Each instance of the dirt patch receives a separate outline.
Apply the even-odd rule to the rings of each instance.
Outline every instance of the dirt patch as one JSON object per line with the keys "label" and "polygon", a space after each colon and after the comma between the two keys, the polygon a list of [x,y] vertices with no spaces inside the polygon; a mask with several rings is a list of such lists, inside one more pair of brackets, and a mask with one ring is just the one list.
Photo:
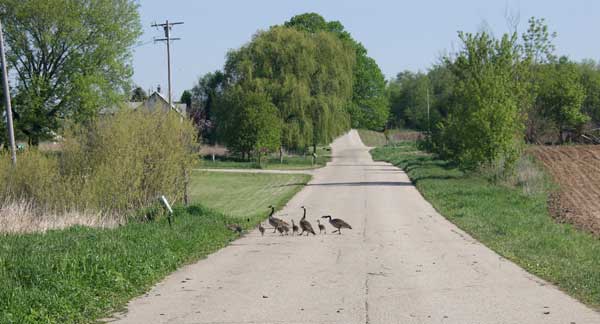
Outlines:
{"label": "dirt patch", "polygon": [[573,224],[579,228],[590,232],[600,237],[600,146],[590,145],[577,145],[573,146],[537,146],[529,150],[545,167],[561,188],[549,196],[549,208],[551,213],[557,220]]}

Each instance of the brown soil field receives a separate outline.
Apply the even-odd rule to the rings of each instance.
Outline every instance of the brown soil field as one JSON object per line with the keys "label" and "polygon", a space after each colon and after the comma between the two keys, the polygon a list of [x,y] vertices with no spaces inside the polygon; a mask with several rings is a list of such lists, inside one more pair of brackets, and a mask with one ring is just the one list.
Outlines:
{"label": "brown soil field", "polygon": [[536,146],[529,150],[545,167],[561,189],[551,195],[549,199],[549,208],[552,215],[560,221],[569,222],[579,228],[590,232],[600,237],[600,146],[594,145],[577,145],[573,146]]}

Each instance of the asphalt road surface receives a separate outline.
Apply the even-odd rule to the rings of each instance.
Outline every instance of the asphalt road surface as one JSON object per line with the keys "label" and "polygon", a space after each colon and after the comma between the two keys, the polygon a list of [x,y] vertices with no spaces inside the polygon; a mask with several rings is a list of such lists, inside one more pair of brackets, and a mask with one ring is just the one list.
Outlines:
{"label": "asphalt road surface", "polygon": [[[116,315],[120,323],[382,323],[458,323],[462,324],[491,323],[526,323],[599,324],[600,315],[542,280],[530,274],[488,249],[439,215],[412,185],[404,172],[386,163],[373,162],[355,130],[333,142],[333,161],[326,167],[315,171],[313,179],[281,212],[282,218],[300,220],[302,204],[308,208],[308,218],[317,230],[316,218],[326,214],[344,219],[352,225],[353,230],[343,230],[341,235],[332,234],[303,237],[282,236],[268,232],[263,237],[255,230],[205,259],[183,268],[169,276],[145,295],[130,302],[127,312]],[[329,232],[334,229],[325,222]]]}

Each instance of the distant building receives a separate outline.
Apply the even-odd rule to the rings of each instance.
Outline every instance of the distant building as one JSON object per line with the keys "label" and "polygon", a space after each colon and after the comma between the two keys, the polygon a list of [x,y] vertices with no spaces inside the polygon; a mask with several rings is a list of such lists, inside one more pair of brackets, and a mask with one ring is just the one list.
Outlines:
{"label": "distant building", "polygon": [[121,107],[134,110],[143,109],[152,112],[159,109],[165,112],[173,111],[179,114],[183,117],[187,117],[187,105],[184,103],[173,103],[173,105],[169,105],[168,101],[164,96],[155,90],[148,98],[145,102],[126,102],[121,105],[117,105],[100,109],[99,113],[102,115],[110,114],[114,114]]}

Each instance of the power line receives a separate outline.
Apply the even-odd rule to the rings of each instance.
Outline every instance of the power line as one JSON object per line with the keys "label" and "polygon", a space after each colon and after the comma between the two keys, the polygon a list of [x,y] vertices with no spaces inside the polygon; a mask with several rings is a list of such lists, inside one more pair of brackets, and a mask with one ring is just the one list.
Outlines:
{"label": "power line", "polygon": [[172,26],[176,25],[183,24],[183,22],[170,22],[167,20],[162,24],[157,24],[155,23],[150,26],[153,27],[163,27],[164,32],[166,38],[154,39],[155,42],[160,41],[165,41],[167,49],[167,59],[168,81],[168,97],[169,105],[173,106],[172,105],[172,97],[171,74],[171,69],[170,46],[170,41],[180,40],[180,38],[171,38],[171,32]]}

